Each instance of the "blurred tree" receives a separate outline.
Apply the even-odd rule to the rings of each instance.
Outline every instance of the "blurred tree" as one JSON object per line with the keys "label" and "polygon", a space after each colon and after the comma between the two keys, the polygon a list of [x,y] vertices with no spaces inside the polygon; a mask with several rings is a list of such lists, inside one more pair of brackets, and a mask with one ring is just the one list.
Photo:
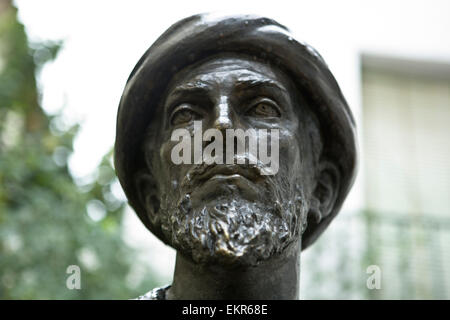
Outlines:
{"label": "blurred tree", "polygon": [[[132,298],[153,287],[154,283],[148,273],[142,274],[137,278],[143,280],[127,285],[127,276],[136,279],[132,266],[135,253],[122,242],[120,222],[123,214],[124,203],[113,196],[112,188],[117,182],[111,163],[111,154],[106,155],[98,170],[98,176],[95,181],[81,188],[76,185],[68,170],[67,160],[72,151],[72,143],[79,126],[61,129],[59,116],[47,116],[41,107],[36,75],[45,63],[56,57],[62,43],[29,43],[23,25],[17,20],[17,10],[10,0],[0,0],[0,299],[113,299]],[[66,286],[66,281],[69,276],[66,272],[69,265],[78,265],[81,269],[81,290],[69,290]]]}

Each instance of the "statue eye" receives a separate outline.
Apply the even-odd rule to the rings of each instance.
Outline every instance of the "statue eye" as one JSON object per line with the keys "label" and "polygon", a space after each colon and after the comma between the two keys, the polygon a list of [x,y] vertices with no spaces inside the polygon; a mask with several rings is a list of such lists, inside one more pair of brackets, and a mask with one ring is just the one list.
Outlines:
{"label": "statue eye", "polygon": [[188,123],[192,121],[197,120],[201,118],[200,114],[194,111],[190,108],[185,105],[181,105],[180,107],[175,110],[171,117],[171,124],[174,125],[179,125],[184,123]]}
{"label": "statue eye", "polygon": [[247,114],[251,116],[257,117],[270,118],[275,117],[279,117],[282,115],[281,114],[278,107],[277,107],[275,103],[269,100],[263,100],[258,102],[252,107],[248,110]]}

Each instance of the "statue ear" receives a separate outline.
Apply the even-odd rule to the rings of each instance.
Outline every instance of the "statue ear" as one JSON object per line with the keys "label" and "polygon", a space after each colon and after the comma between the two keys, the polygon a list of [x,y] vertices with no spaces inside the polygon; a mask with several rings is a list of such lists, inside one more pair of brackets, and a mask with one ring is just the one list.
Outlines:
{"label": "statue ear", "polygon": [[160,205],[158,188],[152,175],[146,171],[145,172],[141,171],[136,176],[136,187],[141,205],[146,210],[148,217],[150,221],[153,225],[157,225],[159,222],[159,216],[158,214]]}
{"label": "statue ear", "polygon": [[319,166],[319,171],[317,183],[310,200],[310,207],[308,215],[308,219],[318,223],[324,218],[330,214],[334,207],[338,195],[338,191],[340,187],[340,173],[336,165],[329,161],[322,161]]}

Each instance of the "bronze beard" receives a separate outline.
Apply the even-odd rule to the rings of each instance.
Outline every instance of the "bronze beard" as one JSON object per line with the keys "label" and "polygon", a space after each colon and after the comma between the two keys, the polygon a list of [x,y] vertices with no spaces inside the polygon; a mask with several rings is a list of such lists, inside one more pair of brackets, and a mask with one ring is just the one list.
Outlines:
{"label": "bronze beard", "polygon": [[[213,201],[200,201],[197,205],[193,205],[192,192],[195,188],[200,188],[197,177],[201,173],[194,173],[192,182],[180,186],[178,192],[167,193],[161,198],[160,214],[162,231],[173,247],[189,257],[195,262],[201,264],[215,264],[231,266],[253,266],[282,252],[292,243],[299,238],[306,225],[307,207],[304,200],[303,193],[298,184],[283,187],[287,192],[280,190],[280,182],[276,176],[267,176],[257,175],[255,181],[249,182],[257,184],[261,195],[257,201],[246,199],[239,188],[234,185],[223,185],[229,191]],[[211,170],[211,166],[199,165],[193,169],[201,172],[207,170]]]}

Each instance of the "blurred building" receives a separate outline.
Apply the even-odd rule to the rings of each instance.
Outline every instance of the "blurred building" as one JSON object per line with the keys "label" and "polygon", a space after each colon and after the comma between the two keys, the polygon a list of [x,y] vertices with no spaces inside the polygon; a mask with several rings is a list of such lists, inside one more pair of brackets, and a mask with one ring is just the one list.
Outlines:
{"label": "blurred building", "polygon": [[[450,64],[428,61],[402,59],[378,55],[361,55],[362,113],[362,161],[360,170],[364,173],[364,204],[362,209],[352,213],[344,212],[342,219],[338,219],[330,234],[321,239],[315,254],[308,255],[311,270],[306,271],[311,292],[306,291],[305,296],[331,298],[423,299],[450,299],[450,293],[450,196],[450,149],[448,143],[450,136]],[[381,289],[368,289],[361,272],[372,264],[379,267],[381,278]],[[364,232],[365,245],[357,247],[348,235],[357,235]],[[321,282],[334,283],[334,291],[322,292],[314,285]],[[313,266],[320,262],[324,265],[322,271],[315,272]],[[323,263],[329,256],[333,257],[330,262]],[[364,278],[370,278],[370,271]]]}

